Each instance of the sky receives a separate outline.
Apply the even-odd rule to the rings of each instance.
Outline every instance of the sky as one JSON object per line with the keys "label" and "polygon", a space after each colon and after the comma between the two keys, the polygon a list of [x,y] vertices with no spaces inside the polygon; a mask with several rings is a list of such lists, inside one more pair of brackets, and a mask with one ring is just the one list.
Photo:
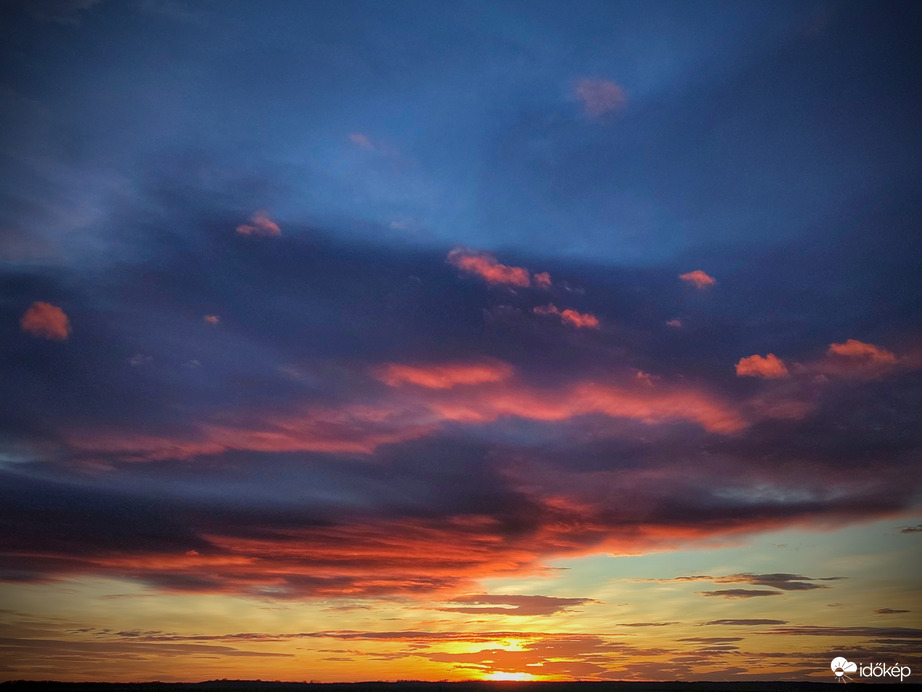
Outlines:
{"label": "sky", "polygon": [[0,12],[0,679],[197,681],[218,678],[298,680],[836,680],[831,660],[904,666],[922,676],[922,281],[922,47],[922,6],[915,2],[472,1],[5,0]]}

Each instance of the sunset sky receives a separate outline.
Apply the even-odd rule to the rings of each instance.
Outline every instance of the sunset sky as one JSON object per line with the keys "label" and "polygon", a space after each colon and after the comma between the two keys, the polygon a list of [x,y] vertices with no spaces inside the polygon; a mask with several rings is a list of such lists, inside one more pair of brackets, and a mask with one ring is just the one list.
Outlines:
{"label": "sunset sky", "polygon": [[0,14],[0,679],[196,681],[217,678],[301,680],[834,680],[830,659],[922,666],[922,4],[917,2],[290,0],[6,0]]}

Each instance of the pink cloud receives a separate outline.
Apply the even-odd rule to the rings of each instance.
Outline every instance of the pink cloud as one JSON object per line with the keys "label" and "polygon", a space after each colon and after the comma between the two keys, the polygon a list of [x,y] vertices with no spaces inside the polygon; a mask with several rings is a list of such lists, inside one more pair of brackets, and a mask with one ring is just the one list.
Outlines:
{"label": "pink cloud", "polygon": [[541,272],[533,275],[534,285],[540,288],[549,289],[552,284],[551,275],[547,272]]}
{"label": "pink cloud", "polygon": [[538,306],[533,309],[534,313],[540,315],[554,315],[559,316],[562,322],[569,324],[578,328],[592,328],[594,329],[599,327],[599,321],[595,316],[590,313],[583,313],[570,309],[560,310],[552,303],[545,306]]}
{"label": "pink cloud", "polygon": [[690,272],[684,273],[679,275],[680,279],[689,283],[693,284],[696,288],[701,289],[714,285],[717,281],[702,270],[695,270]]}
{"label": "pink cloud", "polygon": [[849,339],[843,343],[834,343],[829,346],[827,354],[831,356],[839,356],[851,359],[855,359],[874,364],[888,365],[896,363],[896,358],[892,352],[874,345],[853,339]]}
{"label": "pink cloud", "polygon": [[573,93],[582,103],[586,115],[593,118],[599,118],[609,113],[621,112],[626,104],[626,96],[623,88],[615,82],[601,78],[582,78],[576,82]]}
{"label": "pink cloud", "polygon": [[206,323],[213,324],[219,324],[220,320],[219,316],[210,314],[209,315],[205,315],[203,319]]}
{"label": "pink cloud", "polygon": [[349,140],[358,148],[371,151],[376,148],[369,137],[362,133],[349,133]]}
{"label": "pink cloud", "polygon": [[666,322],[666,326],[673,328],[682,328],[683,324],[681,320],[677,319],[671,319]]}
{"label": "pink cloud", "polygon": [[135,431],[79,429],[67,437],[72,448],[90,457],[115,455],[124,460],[142,461],[203,456],[234,450],[285,452],[304,451],[370,454],[383,445],[417,439],[434,433],[448,424],[485,425],[506,417],[552,422],[560,422],[591,415],[634,420],[651,425],[680,421],[694,422],[710,432],[732,435],[749,425],[734,406],[703,390],[665,386],[651,387],[635,379],[629,387],[583,381],[551,388],[535,388],[513,380],[511,367],[499,361],[468,365],[384,366],[374,376],[392,387],[376,399],[344,404],[338,407],[302,406],[293,412],[220,416],[220,421],[191,422],[187,434],[177,437],[144,434]]}
{"label": "pink cloud", "polygon": [[781,359],[777,358],[774,354],[770,353],[766,356],[754,355],[743,358],[736,364],[736,372],[737,376],[741,376],[758,377],[768,379],[773,379],[787,377],[789,373],[787,368]]}
{"label": "pink cloud", "polygon": [[243,235],[274,236],[281,235],[280,227],[273,221],[269,217],[267,211],[261,210],[254,213],[250,218],[251,223],[237,226],[236,233]]}
{"label": "pink cloud", "polygon": [[34,302],[23,315],[20,321],[20,325],[23,331],[35,337],[58,341],[66,340],[71,333],[71,325],[68,317],[60,307],[46,302]]}
{"label": "pink cloud", "polygon": [[[449,263],[465,272],[478,276],[490,284],[499,285],[510,285],[522,287],[528,287],[532,285],[532,281],[529,271],[525,268],[505,265],[498,262],[494,256],[487,252],[458,247],[449,252],[447,259]],[[548,275],[547,282],[551,281]]]}
{"label": "pink cloud", "polygon": [[376,378],[391,386],[410,384],[432,389],[449,389],[457,385],[468,385],[502,381],[509,378],[513,373],[512,366],[501,361],[490,360],[477,363],[458,363],[419,365],[388,364],[376,370]]}

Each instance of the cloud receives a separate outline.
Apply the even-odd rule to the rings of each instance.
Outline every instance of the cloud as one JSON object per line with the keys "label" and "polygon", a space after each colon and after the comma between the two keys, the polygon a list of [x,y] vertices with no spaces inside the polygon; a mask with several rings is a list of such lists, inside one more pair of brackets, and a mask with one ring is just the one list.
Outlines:
{"label": "cloud", "polygon": [[905,534],[922,533],[922,523],[914,526],[904,527],[900,529],[900,533]]}
{"label": "cloud", "polygon": [[627,101],[626,95],[623,88],[615,82],[601,78],[592,78],[586,77],[578,80],[574,85],[573,94],[582,104],[585,114],[590,117],[598,119],[608,114],[621,112],[625,108]]}
{"label": "cloud", "polygon": [[788,370],[782,360],[778,358],[770,352],[767,356],[754,355],[740,359],[736,365],[736,372],[737,376],[744,376],[757,377],[769,379],[775,379],[788,376]]}
{"label": "cloud", "polygon": [[831,356],[839,356],[851,359],[857,359],[876,364],[892,364],[896,362],[896,358],[892,352],[874,345],[853,339],[849,339],[843,343],[834,343],[829,346],[827,354]]}
{"label": "cloud", "polygon": [[742,589],[727,589],[722,590],[699,592],[702,596],[713,597],[738,598],[748,598],[766,596],[781,595],[781,592],[777,591]]}
{"label": "cloud", "polygon": [[844,343],[831,343],[822,358],[799,367],[803,373],[821,378],[826,377],[865,380],[877,379],[897,369],[919,369],[920,360],[914,354],[899,359],[893,352],[875,345],[848,338]]}
{"label": "cloud", "polygon": [[788,591],[799,591],[829,588],[825,586],[813,583],[817,581],[833,581],[843,579],[845,577],[835,577],[813,578],[798,574],[784,573],[768,573],[762,574],[744,573],[722,576],[711,576],[705,575],[683,576],[666,579],[654,580],[662,582],[677,581],[683,582],[704,581],[721,584],[730,583],[744,583],[762,586],[769,586]]}
{"label": "cloud", "polygon": [[559,310],[552,302],[546,306],[538,306],[533,309],[534,313],[540,315],[554,315],[559,316],[562,322],[578,328],[590,328],[595,329],[599,327],[599,321],[595,316],[590,313],[580,313],[571,309]]}
{"label": "cloud", "polygon": [[682,321],[678,319],[671,319],[666,322],[666,326],[678,329],[683,327]]}
{"label": "cloud", "polygon": [[220,319],[218,315],[208,314],[203,318],[206,323],[214,325],[219,323]]}
{"label": "cloud", "polygon": [[392,387],[410,384],[431,389],[449,389],[458,385],[471,385],[502,381],[511,377],[514,371],[513,367],[507,363],[493,359],[472,363],[451,363],[420,365],[409,365],[392,363],[381,366],[374,370],[376,378]]}
{"label": "cloud", "polygon": [[535,273],[533,276],[533,280],[536,287],[547,289],[551,288],[552,284],[551,275],[547,272],[542,272],[540,273]]}
{"label": "cloud", "polygon": [[899,609],[883,608],[872,611],[876,614],[882,615],[893,614],[899,614],[912,612],[909,610]]}
{"label": "cloud", "polygon": [[376,148],[369,137],[362,133],[349,133],[349,140],[357,147],[361,149],[372,151]]}
{"label": "cloud", "polygon": [[701,270],[695,270],[690,272],[684,273],[679,275],[679,278],[684,281],[693,284],[697,289],[702,289],[716,284],[716,280]]}
{"label": "cloud", "polygon": [[450,264],[467,273],[478,276],[491,285],[508,285],[522,287],[535,286],[539,288],[549,288],[552,284],[550,275],[546,272],[539,273],[532,276],[526,268],[510,266],[499,263],[493,255],[488,252],[459,247],[450,251],[447,256],[447,260]]}
{"label": "cloud", "polygon": [[509,595],[497,595],[479,594],[453,598],[449,602],[460,607],[438,608],[442,611],[470,614],[493,614],[527,616],[547,616],[562,612],[568,612],[574,607],[599,602],[589,598],[562,598],[543,596]]}
{"label": "cloud", "polygon": [[774,627],[759,634],[816,636],[833,637],[854,637],[877,638],[912,639],[922,638],[922,629],[912,628],[893,628],[850,626],[837,627],[831,626],[817,626],[802,625],[798,626]]}
{"label": "cloud", "polygon": [[[386,366],[374,374],[392,387],[378,399],[366,397],[361,401],[333,406],[289,406],[285,413],[224,415],[213,421],[187,422],[185,436],[171,437],[116,430],[93,431],[84,426],[68,435],[68,442],[75,451],[137,461],[187,458],[221,453],[230,449],[271,452],[315,451],[371,454],[380,446],[430,436],[446,425],[480,426],[506,418],[551,422],[570,421],[581,416],[597,415],[611,418],[635,420],[651,425],[680,421],[693,422],[714,433],[733,435],[749,425],[736,407],[707,392],[687,387],[636,385],[630,388],[584,380],[549,388],[535,388],[509,378],[505,364],[497,361],[471,365]],[[413,387],[400,387],[404,383],[417,385]]]}
{"label": "cloud", "polygon": [[787,621],[771,619],[765,619],[751,618],[749,619],[722,619],[714,620],[703,623],[705,625],[748,626],[781,625],[787,624]]}
{"label": "cloud", "polygon": [[268,217],[268,211],[261,210],[254,213],[250,218],[251,223],[238,225],[236,229],[237,233],[243,235],[270,236],[277,236],[281,235],[280,227]]}
{"label": "cloud", "polygon": [[618,626],[623,627],[657,627],[668,626],[678,624],[680,624],[676,621],[667,621],[665,622],[647,622],[625,623],[618,623]]}
{"label": "cloud", "polygon": [[34,302],[23,315],[20,321],[20,325],[23,331],[35,337],[58,341],[63,341],[67,339],[72,331],[69,318],[60,307],[46,302]]}

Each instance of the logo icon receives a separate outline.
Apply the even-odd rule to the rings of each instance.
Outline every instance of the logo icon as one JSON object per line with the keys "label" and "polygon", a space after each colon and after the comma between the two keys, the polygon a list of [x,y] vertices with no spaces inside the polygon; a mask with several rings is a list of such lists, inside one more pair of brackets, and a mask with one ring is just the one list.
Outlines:
{"label": "logo icon", "polygon": [[847,661],[848,660],[841,656],[833,659],[830,665],[831,668],[836,677],[836,682],[844,683],[851,680],[846,673],[854,673],[858,671],[858,666],[856,663]]}

